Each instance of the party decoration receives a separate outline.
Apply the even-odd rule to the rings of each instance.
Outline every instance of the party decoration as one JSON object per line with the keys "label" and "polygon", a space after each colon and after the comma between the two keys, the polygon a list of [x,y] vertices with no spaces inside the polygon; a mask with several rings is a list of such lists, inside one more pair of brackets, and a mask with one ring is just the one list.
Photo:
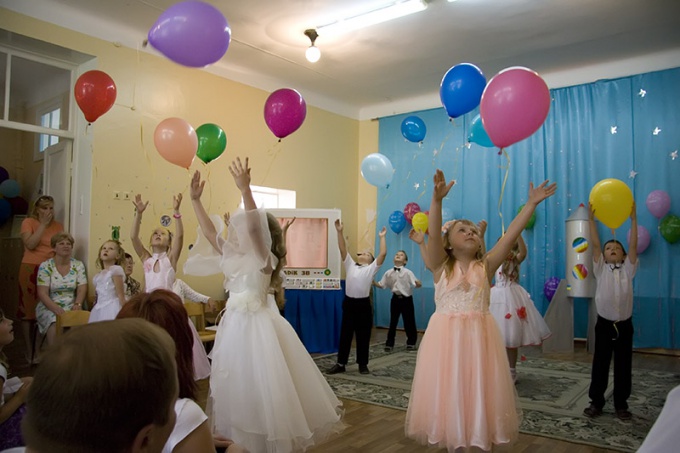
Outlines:
{"label": "party decoration", "polygon": [[9,173],[5,168],[0,166],[0,183],[1,183],[6,180],[9,179]]}
{"label": "party decoration", "polygon": [[387,187],[391,182],[393,176],[394,170],[390,160],[385,155],[378,153],[373,153],[366,156],[363,160],[361,166],[361,175],[368,183],[377,187]]}
{"label": "party decoration", "polygon": [[559,277],[551,277],[544,283],[544,294],[549,301],[551,301],[559,285],[560,281]]}
{"label": "party decoration", "polygon": [[477,66],[467,63],[463,63],[454,66],[447,71],[442,80],[440,86],[440,95],[441,101],[449,117],[456,118],[471,111],[478,106],[486,83],[486,79],[482,72]]}
{"label": "party decoration", "polygon": [[179,64],[190,67],[203,67],[216,62],[226,53],[231,39],[231,31],[226,19],[219,10],[210,4],[199,1],[186,1],[175,4],[163,12],[148,32],[148,42],[169,59]]}
{"label": "party decoration", "polygon": [[227,143],[227,138],[225,133],[217,124],[207,123],[200,126],[196,129],[196,133],[198,141],[198,148],[196,154],[196,156],[206,164],[218,158],[225,150]]}
{"label": "party decoration", "polygon": [[29,205],[27,201],[23,197],[17,196],[19,197],[10,198],[6,200],[10,203],[13,215],[24,215],[28,213]]}
{"label": "party decoration", "polygon": [[417,116],[409,116],[404,119],[401,124],[401,132],[404,137],[411,142],[415,142],[416,143],[421,142],[424,140],[426,133],[426,126],[423,120]]}
{"label": "party decoration", "polygon": [[493,77],[484,90],[480,105],[480,113],[485,130],[493,143],[500,148],[509,146],[530,136],[539,129],[547,117],[550,107],[550,93],[545,81],[535,72],[525,67],[512,67],[503,70]]}
{"label": "party decoration", "polygon": [[391,229],[394,233],[399,234],[405,228],[406,224],[406,219],[404,215],[401,211],[396,210],[389,216],[389,224]]}
{"label": "party decoration", "polygon": [[621,226],[631,214],[633,203],[633,196],[629,187],[623,182],[617,179],[609,178],[600,181],[593,186],[590,193],[589,200],[592,205],[595,216],[606,226],[611,229],[615,229]]}
{"label": "party decoration", "polygon": [[429,220],[428,215],[422,212],[418,212],[413,215],[411,224],[416,231],[427,232],[428,228],[428,224]]}
{"label": "party decoration", "polygon": [[7,179],[0,184],[0,194],[6,198],[13,198],[19,196],[21,190],[19,184],[16,180],[12,179]]}
{"label": "party decoration", "polygon": [[588,270],[593,264],[593,248],[589,243],[590,234],[589,223],[589,214],[588,210],[582,202],[575,211],[571,213],[565,222],[566,268],[566,280],[569,297],[594,297],[596,287],[596,283],[593,273]]}
{"label": "party decoration", "polygon": [[494,147],[494,144],[489,137],[484,128],[482,120],[480,115],[476,115],[473,120],[470,126],[470,130],[468,136],[468,142],[475,143],[483,147],[491,148]]}
{"label": "party decoration", "polygon": [[274,135],[280,139],[284,138],[294,132],[301,126],[305,119],[306,115],[306,103],[299,92],[293,89],[285,88],[277,90],[270,95],[265,103],[264,114],[265,122]]}
{"label": "party decoration", "polygon": [[646,205],[649,211],[652,215],[658,219],[663,218],[670,210],[671,202],[670,197],[666,191],[660,190],[654,190],[647,195],[646,201]]}
{"label": "party decoration", "polygon": [[198,146],[198,139],[195,131],[191,125],[181,118],[167,118],[160,123],[156,128],[154,134],[154,143],[160,155],[169,162],[184,168],[189,168],[196,154]]}
{"label": "party decoration", "polygon": [[[651,237],[649,232],[644,226],[638,225],[637,238],[637,243],[636,252],[639,254],[643,253],[648,247],[650,244]],[[627,233],[627,241],[630,246],[631,240],[631,230],[629,229]]]}
{"label": "party decoration", "polygon": [[673,244],[680,240],[680,217],[672,214],[669,214],[662,219],[660,223],[659,230],[662,236],[665,240],[671,244]]}
{"label": "party decoration", "polygon": [[[536,220],[536,212],[534,211],[531,216],[524,229],[526,230],[530,230],[534,227]],[[523,204],[519,206],[517,210],[517,214],[519,214],[525,205]]]}
{"label": "party decoration", "polygon": [[406,220],[409,224],[412,224],[412,220],[415,214],[422,211],[418,204],[414,202],[409,202],[405,207],[403,212]]}
{"label": "party decoration", "polygon": [[77,103],[84,115],[86,120],[90,123],[94,122],[105,113],[109,111],[114,104],[117,96],[117,89],[113,80],[107,73],[97,70],[92,70],[84,73],[76,81],[74,89],[74,95]]}
{"label": "party decoration", "polygon": [[11,206],[7,199],[0,199],[0,225],[2,224],[10,218],[12,214]]}

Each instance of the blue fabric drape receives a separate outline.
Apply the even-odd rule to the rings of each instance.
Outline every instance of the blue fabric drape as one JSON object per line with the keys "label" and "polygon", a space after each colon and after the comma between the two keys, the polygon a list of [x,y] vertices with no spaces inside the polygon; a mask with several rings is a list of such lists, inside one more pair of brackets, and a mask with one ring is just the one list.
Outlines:
{"label": "blue fabric drape", "polygon": [[[507,182],[502,193],[507,161],[496,149],[467,143],[468,128],[477,110],[454,120],[448,118],[443,108],[421,111],[380,119],[379,151],[390,159],[396,171],[389,188],[378,188],[377,227],[389,226],[389,215],[396,210],[402,211],[407,203],[416,201],[424,212],[429,209],[434,170],[441,167],[447,178],[457,182],[442,205],[457,218],[467,218],[476,222],[485,218],[489,223],[486,237],[488,249],[493,245],[526,200],[530,181],[537,184],[546,179],[558,182],[558,193],[538,207],[535,227],[523,233],[528,249],[528,258],[522,265],[520,282],[530,293],[539,311],[545,313],[549,303],[543,293],[544,282],[553,275],[564,279],[566,262],[565,219],[582,203],[586,205],[592,186],[604,178],[618,178],[632,189],[637,206],[638,223],[650,230],[651,244],[639,257],[640,265],[634,284],[635,347],[680,348],[680,259],[680,243],[670,244],[658,232],[659,221],[645,208],[646,197],[652,190],[665,190],[671,197],[671,214],[680,215],[680,158],[673,159],[672,153],[680,148],[680,68],[552,90],[551,110],[543,126],[532,136],[506,149],[510,163]],[[389,260],[398,249],[405,249],[409,256],[408,266],[423,280],[424,288],[414,291],[417,325],[422,330],[434,309],[432,276],[425,269],[417,249],[408,238],[408,227],[399,234],[387,232],[388,261],[376,278],[390,267]],[[427,125],[427,135],[421,145],[404,140],[400,130],[402,120],[409,115],[419,116]],[[389,325],[389,290],[376,290],[376,325]],[[575,304],[575,336],[586,337],[587,301],[576,299]],[[615,237],[626,245],[630,220],[616,230]],[[614,236],[601,224],[598,232],[603,243]]]}
{"label": "blue fabric drape", "polygon": [[342,315],[342,304],[344,297],[344,281],[342,281],[342,290],[315,290],[285,289],[286,302],[284,314],[286,318],[292,326],[307,349],[311,353],[333,353],[338,351],[339,338]]}

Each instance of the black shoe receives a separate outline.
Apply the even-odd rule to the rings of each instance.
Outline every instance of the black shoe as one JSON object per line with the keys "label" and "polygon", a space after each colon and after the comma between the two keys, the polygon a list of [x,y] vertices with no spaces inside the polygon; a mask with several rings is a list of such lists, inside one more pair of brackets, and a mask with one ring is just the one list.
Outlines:
{"label": "black shoe", "polygon": [[393,349],[393,347],[391,346],[385,346],[384,349],[385,352],[391,352]]}
{"label": "black shoe", "polygon": [[[367,366],[368,365],[359,365],[359,370],[360,374],[370,374],[370,372]],[[344,369],[343,370],[344,372]]]}
{"label": "black shoe", "polygon": [[338,364],[336,363],[335,365],[326,371],[326,374],[333,375],[333,374],[344,373],[346,370],[344,365]]}
{"label": "black shoe", "polygon": [[626,409],[617,409],[616,411],[616,415],[620,420],[624,421],[628,421],[632,419],[632,413]]}
{"label": "black shoe", "polygon": [[598,417],[603,414],[602,413],[602,409],[601,408],[597,408],[595,405],[591,404],[590,406],[585,409],[584,408],[583,414],[588,417],[590,418],[594,418]]}
{"label": "black shoe", "polygon": [[407,350],[411,351],[416,350],[416,346],[414,345],[406,345],[406,350]]}

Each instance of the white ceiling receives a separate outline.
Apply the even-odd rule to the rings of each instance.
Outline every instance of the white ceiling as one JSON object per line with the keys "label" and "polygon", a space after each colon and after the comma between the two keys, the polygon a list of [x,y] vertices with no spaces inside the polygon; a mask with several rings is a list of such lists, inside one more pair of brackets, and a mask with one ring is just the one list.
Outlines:
{"label": "white ceiling", "polygon": [[[510,66],[525,66],[539,72],[552,88],[665,68],[680,66],[680,0],[459,0],[450,3],[445,0],[430,0],[426,11],[332,38],[320,36],[316,43],[322,53],[321,60],[313,64],[305,61],[304,52],[310,43],[303,30],[354,15],[357,10],[383,4],[391,0],[207,0],[223,13],[231,26],[232,40],[226,55],[208,70],[234,80],[269,91],[288,86],[299,90],[308,103],[351,117],[362,119],[440,106],[438,93],[441,80],[446,71],[455,64],[467,62],[477,65],[489,79],[500,70]],[[173,0],[0,0],[0,6],[93,36],[138,49],[161,12],[178,1]]]}

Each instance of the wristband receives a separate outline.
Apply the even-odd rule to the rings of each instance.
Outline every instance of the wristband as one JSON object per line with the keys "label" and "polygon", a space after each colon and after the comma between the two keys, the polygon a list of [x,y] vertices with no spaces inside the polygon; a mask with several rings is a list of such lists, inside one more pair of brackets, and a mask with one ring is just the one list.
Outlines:
{"label": "wristband", "polygon": [[175,219],[179,219],[183,216],[182,215],[178,213],[174,213],[176,214],[173,214],[173,216]]}

